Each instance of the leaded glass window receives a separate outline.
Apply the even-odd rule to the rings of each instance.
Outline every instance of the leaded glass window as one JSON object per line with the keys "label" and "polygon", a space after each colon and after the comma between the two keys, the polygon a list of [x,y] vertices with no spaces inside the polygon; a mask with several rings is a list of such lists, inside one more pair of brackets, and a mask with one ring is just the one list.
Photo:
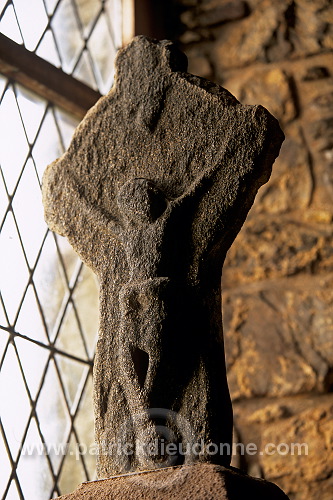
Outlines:
{"label": "leaded glass window", "polygon": [[[92,397],[92,369],[97,330],[98,300],[98,285],[92,272],[83,265],[65,240],[49,231],[44,221],[40,187],[44,168],[64,152],[78,123],[77,118],[6,75],[0,75],[0,354],[0,496],[5,500],[23,499],[46,500],[73,490],[80,482],[93,479],[95,472]],[[0,0],[0,32],[15,42],[61,69],[73,78],[104,94],[112,86],[114,57],[122,42],[122,2],[117,0]]]}

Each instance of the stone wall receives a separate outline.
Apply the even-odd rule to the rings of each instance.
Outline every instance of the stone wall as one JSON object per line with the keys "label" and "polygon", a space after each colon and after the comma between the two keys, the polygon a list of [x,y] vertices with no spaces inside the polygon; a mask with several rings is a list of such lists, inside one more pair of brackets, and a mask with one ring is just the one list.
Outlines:
{"label": "stone wall", "polygon": [[234,404],[236,440],[246,443],[255,442],[262,452],[267,443],[308,443],[308,455],[287,452],[286,446],[280,448],[281,453],[238,456],[238,465],[252,474],[267,478],[281,486],[293,500],[331,500],[333,488],[333,455],[332,451],[333,427],[333,203],[333,24],[333,5],[329,0],[233,0],[177,0],[183,27],[179,40],[189,59],[189,71],[220,83],[244,103],[263,105],[279,119],[287,137],[269,183],[262,188],[243,228],[227,257],[223,274],[224,324],[229,383]]}

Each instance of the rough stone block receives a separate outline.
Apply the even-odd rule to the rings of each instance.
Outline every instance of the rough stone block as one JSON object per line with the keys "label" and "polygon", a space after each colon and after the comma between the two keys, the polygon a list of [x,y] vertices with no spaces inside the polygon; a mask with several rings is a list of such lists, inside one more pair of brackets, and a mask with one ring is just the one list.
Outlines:
{"label": "rough stone block", "polygon": [[312,274],[316,271],[332,272],[333,268],[331,246],[332,248],[332,224],[315,227],[306,222],[301,223],[287,216],[279,219],[261,215],[255,217],[251,217],[230,250],[227,257],[224,273],[224,285],[228,287],[251,282],[297,275],[303,272]]}
{"label": "rough stone block", "polygon": [[234,403],[235,425],[245,447],[250,443],[256,444],[260,452],[252,455],[246,454],[241,457],[243,465],[248,470],[256,470],[260,476],[275,482],[281,488],[294,500],[317,500],[318,494],[322,500],[332,500],[332,452],[333,394],[317,395],[312,394],[280,398],[260,398]]}
{"label": "rough stone block", "polygon": [[322,50],[322,47],[331,48],[332,38],[332,33],[329,26],[332,22],[332,6],[329,1],[316,0],[311,2],[306,0],[297,0],[295,3],[295,20],[292,40],[295,52],[299,56],[303,56],[318,53]]}
{"label": "rough stone block", "polygon": [[242,291],[224,291],[224,326],[228,377],[232,398],[237,401],[242,398],[261,397],[267,396],[274,397],[310,392],[325,392],[331,390],[333,367],[333,325],[331,315],[333,304],[332,291],[322,278],[300,278],[293,285],[289,282],[272,282],[271,286],[262,284],[256,288],[250,286]]}
{"label": "rough stone block", "polygon": [[247,3],[241,0],[235,0],[220,3],[212,2],[201,5],[195,9],[186,11],[181,16],[182,22],[191,29],[198,27],[204,28],[243,18],[248,12]]}
{"label": "rough stone block", "polygon": [[119,477],[95,482],[85,483],[72,493],[68,495],[61,496],[58,500],[135,500],[139,499],[146,500],[230,500],[239,500],[250,497],[256,500],[287,500],[287,496],[274,484],[251,477],[235,469],[208,464],[168,468],[157,471],[153,471]]}
{"label": "rough stone block", "polygon": [[285,214],[289,212],[298,212],[302,211],[302,216],[311,204],[313,194],[315,187],[311,166],[311,162],[304,139],[300,137],[298,127],[288,127],[288,136],[281,150],[279,160],[276,164],[269,185],[266,186],[259,192],[250,217],[254,217],[260,213],[265,214],[269,217],[269,214]]}
{"label": "rough stone block", "polygon": [[257,4],[249,16],[243,20],[237,23],[229,24],[220,28],[219,36],[213,54],[217,72],[223,79],[223,72],[232,68],[238,68],[257,61],[265,62],[274,58],[279,60],[284,57],[291,49],[289,41],[285,39],[285,34],[283,28],[286,24],[284,16],[290,2],[277,2],[273,0],[263,0]]}
{"label": "rough stone block", "polygon": [[245,81],[240,90],[240,97],[241,101],[247,104],[251,104],[260,100],[265,107],[284,124],[288,123],[296,117],[296,108],[292,92],[292,85],[291,76],[279,68],[258,71],[255,78],[252,77]]}

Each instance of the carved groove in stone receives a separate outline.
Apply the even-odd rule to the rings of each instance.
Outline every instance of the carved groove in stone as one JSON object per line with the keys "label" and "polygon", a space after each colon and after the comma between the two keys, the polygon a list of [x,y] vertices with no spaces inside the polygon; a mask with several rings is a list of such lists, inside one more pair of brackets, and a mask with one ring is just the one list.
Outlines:
{"label": "carved groove in stone", "polygon": [[145,383],[146,378],[149,364],[149,354],[141,349],[133,346],[131,349],[131,353],[135,371],[137,375],[139,384],[142,389]]}

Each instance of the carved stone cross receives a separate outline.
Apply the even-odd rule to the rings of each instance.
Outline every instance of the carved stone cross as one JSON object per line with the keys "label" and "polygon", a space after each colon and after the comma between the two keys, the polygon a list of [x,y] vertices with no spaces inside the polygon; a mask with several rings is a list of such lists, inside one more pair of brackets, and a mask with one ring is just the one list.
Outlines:
{"label": "carved stone cross", "polygon": [[[45,216],[50,228],[67,238],[83,260],[100,278],[100,328],[94,371],[95,434],[99,448],[98,475],[104,477],[125,472],[199,460],[229,465],[230,449],[226,446],[223,453],[212,453],[208,445],[231,444],[232,412],[226,377],[222,332],[220,279],[222,265],[227,251],[242,226],[259,187],[267,180],[284,137],[276,120],[262,106],[242,106],[228,91],[208,81],[186,73],[186,57],[169,41],[159,42],[138,36],[118,54],[114,88],[92,108],[78,128],[67,152],[47,168],[43,181]],[[161,445],[174,444],[174,453],[165,453]]]}

